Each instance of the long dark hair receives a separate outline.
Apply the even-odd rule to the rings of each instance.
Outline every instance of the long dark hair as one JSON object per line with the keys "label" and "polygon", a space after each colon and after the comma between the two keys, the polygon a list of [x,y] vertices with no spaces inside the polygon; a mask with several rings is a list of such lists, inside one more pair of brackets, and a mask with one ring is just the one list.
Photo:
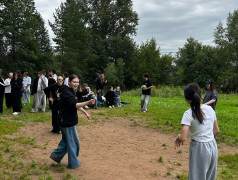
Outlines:
{"label": "long dark hair", "polygon": [[201,91],[199,85],[195,83],[191,83],[187,85],[184,89],[184,93],[185,99],[190,100],[191,102],[190,107],[191,105],[192,113],[193,118],[197,118],[202,125],[204,119],[202,110],[201,109],[200,102],[201,104]]}

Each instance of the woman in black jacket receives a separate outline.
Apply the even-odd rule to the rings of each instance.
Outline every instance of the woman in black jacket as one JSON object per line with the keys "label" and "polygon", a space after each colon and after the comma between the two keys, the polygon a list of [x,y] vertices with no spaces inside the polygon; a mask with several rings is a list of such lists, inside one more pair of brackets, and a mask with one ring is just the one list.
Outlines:
{"label": "woman in black jacket", "polygon": [[69,78],[69,87],[65,86],[60,89],[60,97],[61,101],[59,113],[59,116],[58,116],[60,124],[62,134],[62,138],[56,149],[51,153],[50,158],[59,164],[67,152],[68,154],[68,160],[69,168],[73,168],[72,169],[76,168],[80,166],[80,162],[78,159],[80,145],[77,133],[76,126],[78,123],[78,119],[77,110],[79,110],[85,114],[89,120],[91,120],[91,116],[83,109],[84,106],[94,104],[95,100],[93,99],[86,102],[78,103],[78,101],[75,92],[79,85],[79,78],[75,75],[71,75]]}
{"label": "woman in black jacket", "polygon": [[22,86],[22,78],[18,77],[21,75],[17,72],[15,74],[14,72],[13,78],[10,83],[11,85],[12,100],[13,108],[13,115],[18,115],[21,111],[21,102],[22,90],[21,92]]}

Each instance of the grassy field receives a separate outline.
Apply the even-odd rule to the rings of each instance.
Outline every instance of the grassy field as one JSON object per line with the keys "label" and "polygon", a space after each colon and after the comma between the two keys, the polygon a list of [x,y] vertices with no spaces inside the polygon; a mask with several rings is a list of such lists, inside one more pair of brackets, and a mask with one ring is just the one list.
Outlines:
{"label": "grassy field", "polygon": [[[122,97],[122,101],[131,103],[121,108],[114,108],[113,110],[103,107],[99,107],[102,111],[91,112],[94,119],[93,123],[97,123],[97,116],[105,116],[105,119],[111,119],[114,117],[124,117],[131,121],[133,126],[145,126],[149,128],[159,129],[165,133],[178,133],[181,128],[180,122],[184,112],[190,107],[184,100],[181,88],[169,88],[165,87],[154,91],[153,96],[150,102],[149,108],[147,113],[142,113],[140,110],[140,90],[137,90],[123,93]],[[4,108],[4,113],[0,117],[0,177],[4,177],[7,179],[30,179],[28,175],[38,175],[39,179],[52,179],[50,172],[51,167],[48,167],[38,162],[33,161],[28,164],[24,164],[22,160],[27,154],[25,150],[17,148],[17,144],[24,144],[27,149],[34,148],[37,146],[35,140],[24,136],[17,138],[10,138],[6,135],[11,134],[17,131],[19,127],[25,126],[29,124],[29,122],[51,122],[51,117],[49,113],[30,113],[31,105],[24,106],[23,112],[17,116],[12,116],[12,110]],[[220,93],[216,110],[219,127],[221,132],[217,140],[218,143],[223,142],[232,146],[238,147],[238,96],[234,94],[230,95],[221,95]],[[219,159],[218,172],[217,179],[238,179],[238,154],[232,155],[220,156]],[[65,173],[62,178],[65,179],[74,179],[71,174]],[[65,172],[65,167],[58,167],[60,173]],[[79,125],[83,125],[87,121],[80,119]],[[182,175],[177,179],[184,179],[186,175]],[[44,146],[37,148],[45,148]]]}

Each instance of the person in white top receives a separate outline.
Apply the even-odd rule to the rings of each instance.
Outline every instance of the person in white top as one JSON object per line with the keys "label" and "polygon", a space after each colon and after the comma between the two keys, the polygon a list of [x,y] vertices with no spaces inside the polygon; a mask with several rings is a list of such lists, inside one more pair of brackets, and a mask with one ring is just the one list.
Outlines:
{"label": "person in white top", "polygon": [[52,70],[53,76],[53,80],[54,78],[57,83],[57,77],[59,76],[56,75],[56,71],[54,70]]}
{"label": "person in white top", "polygon": [[9,78],[5,79],[4,83],[5,85],[5,96],[6,106],[7,108],[11,108],[12,107],[12,103],[11,88],[11,84],[10,84],[12,77],[13,79],[13,74],[11,71],[9,74]]}
{"label": "person in white top", "polygon": [[29,73],[28,72],[24,72],[23,85],[23,105],[29,104],[30,102],[30,89],[31,81],[31,77],[29,77]]}
{"label": "person in white top", "polygon": [[182,127],[182,131],[180,135],[176,138],[175,143],[176,147],[180,147],[186,139],[187,134],[189,133],[191,140],[189,154],[189,165],[188,180],[215,180],[216,176],[217,166],[217,160],[218,156],[217,151],[217,146],[215,138],[219,133],[219,128],[217,122],[216,114],[214,110],[209,106],[205,104],[201,105],[201,91],[199,87],[196,83],[191,83],[186,86],[184,90],[184,94],[186,102],[192,107],[184,113],[181,123]]}
{"label": "person in white top", "polygon": [[[48,88],[48,79],[44,76],[46,75],[46,71],[44,70],[42,70],[42,74],[39,79],[38,81],[37,92],[38,101],[36,107],[36,113],[41,107],[41,111],[44,112],[45,112],[46,106],[46,96],[44,92],[44,90],[47,86]],[[41,106],[42,104],[42,108]]]}
{"label": "person in white top", "polygon": [[65,85],[69,86],[68,82],[69,78],[69,76],[67,72],[64,72],[63,75],[64,81],[64,85]]}

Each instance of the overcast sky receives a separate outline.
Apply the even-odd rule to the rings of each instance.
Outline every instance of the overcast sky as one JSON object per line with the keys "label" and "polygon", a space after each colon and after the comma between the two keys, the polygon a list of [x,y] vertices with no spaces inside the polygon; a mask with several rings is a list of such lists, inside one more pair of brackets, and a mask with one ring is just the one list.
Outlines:
{"label": "overcast sky", "polygon": [[[228,13],[238,9],[238,0],[133,0],[133,9],[139,14],[139,25],[137,29],[137,34],[134,38],[138,44],[145,42],[153,37],[156,39],[157,43],[161,50],[161,52],[174,52],[183,46],[187,38],[192,37],[205,45],[213,45],[213,36],[214,30],[219,22],[222,21],[225,25],[226,18],[228,17]],[[61,2],[65,2],[65,0],[35,0],[36,8],[41,14],[46,23],[46,24],[51,40],[54,35],[48,24],[48,19],[52,22],[54,21],[53,14],[56,8],[58,8]]]}

